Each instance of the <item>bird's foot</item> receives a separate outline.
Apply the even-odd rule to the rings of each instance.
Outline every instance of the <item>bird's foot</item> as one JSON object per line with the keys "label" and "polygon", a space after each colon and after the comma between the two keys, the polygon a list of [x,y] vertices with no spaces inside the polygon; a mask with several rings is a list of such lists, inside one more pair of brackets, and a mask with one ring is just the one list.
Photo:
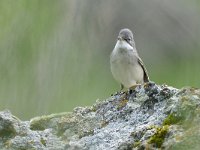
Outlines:
{"label": "bird's foot", "polygon": [[136,84],[134,85],[128,89],[128,93],[131,94],[132,94],[135,89],[139,86],[141,86],[141,84]]}

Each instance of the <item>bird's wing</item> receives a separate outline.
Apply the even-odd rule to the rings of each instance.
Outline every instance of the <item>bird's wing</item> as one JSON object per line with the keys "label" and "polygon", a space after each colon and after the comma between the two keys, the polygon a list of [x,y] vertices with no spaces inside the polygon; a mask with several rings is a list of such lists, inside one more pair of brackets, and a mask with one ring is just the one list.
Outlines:
{"label": "bird's wing", "polygon": [[145,67],[145,66],[141,58],[138,56],[138,62],[141,66],[143,68],[144,74],[144,78],[143,76],[144,82],[149,82],[149,78],[147,70]]}

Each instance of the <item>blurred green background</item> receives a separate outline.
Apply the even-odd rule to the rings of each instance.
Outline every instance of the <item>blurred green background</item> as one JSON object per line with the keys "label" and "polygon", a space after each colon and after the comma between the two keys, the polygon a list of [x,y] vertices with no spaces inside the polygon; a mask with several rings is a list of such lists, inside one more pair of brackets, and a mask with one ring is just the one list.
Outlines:
{"label": "blurred green background", "polygon": [[148,70],[151,80],[160,84],[165,83],[179,88],[185,86],[189,86],[200,87],[200,70],[199,66],[200,62],[200,0],[150,0],[65,0],[0,0],[0,110],[7,109],[20,118],[25,119],[38,115],[67,111],[72,111],[73,107],[80,106],[90,105],[98,99],[103,99],[120,89],[119,85],[113,78],[110,71],[109,56],[115,44],[118,33],[120,29],[125,27],[129,28],[133,31],[137,48]]}

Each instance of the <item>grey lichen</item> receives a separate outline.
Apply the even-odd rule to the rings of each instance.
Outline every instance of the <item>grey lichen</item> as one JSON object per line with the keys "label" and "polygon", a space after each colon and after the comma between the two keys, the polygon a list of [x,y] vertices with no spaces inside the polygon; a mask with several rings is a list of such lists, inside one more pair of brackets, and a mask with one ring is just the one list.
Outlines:
{"label": "grey lichen", "polygon": [[[131,91],[117,93],[105,100],[96,102],[92,107],[78,107],[72,112],[48,115],[34,118],[29,121],[21,121],[15,117],[8,111],[4,111],[0,112],[0,149],[18,149],[63,150],[67,149],[72,150],[90,150],[97,149],[114,150],[137,149],[143,149],[147,148],[152,149],[160,148],[165,149],[195,149],[200,145],[197,139],[200,139],[200,90],[193,88],[184,88],[180,90],[166,85],[158,85],[154,83],[146,83],[148,84],[138,86]],[[194,145],[189,145],[191,143]]]}

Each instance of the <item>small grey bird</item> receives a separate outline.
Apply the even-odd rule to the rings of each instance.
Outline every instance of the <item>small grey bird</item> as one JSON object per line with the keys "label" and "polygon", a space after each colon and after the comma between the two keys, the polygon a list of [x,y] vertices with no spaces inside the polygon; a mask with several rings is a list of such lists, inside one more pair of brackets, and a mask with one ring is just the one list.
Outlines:
{"label": "small grey bird", "polygon": [[111,54],[110,59],[111,71],[113,75],[113,76],[121,85],[121,89],[126,88],[130,88],[137,85],[138,84],[142,84],[146,82],[149,82],[149,79],[148,74],[143,62],[142,61],[138,54],[133,37],[131,30],[127,29],[123,29],[121,30],[120,30],[117,42]]}

